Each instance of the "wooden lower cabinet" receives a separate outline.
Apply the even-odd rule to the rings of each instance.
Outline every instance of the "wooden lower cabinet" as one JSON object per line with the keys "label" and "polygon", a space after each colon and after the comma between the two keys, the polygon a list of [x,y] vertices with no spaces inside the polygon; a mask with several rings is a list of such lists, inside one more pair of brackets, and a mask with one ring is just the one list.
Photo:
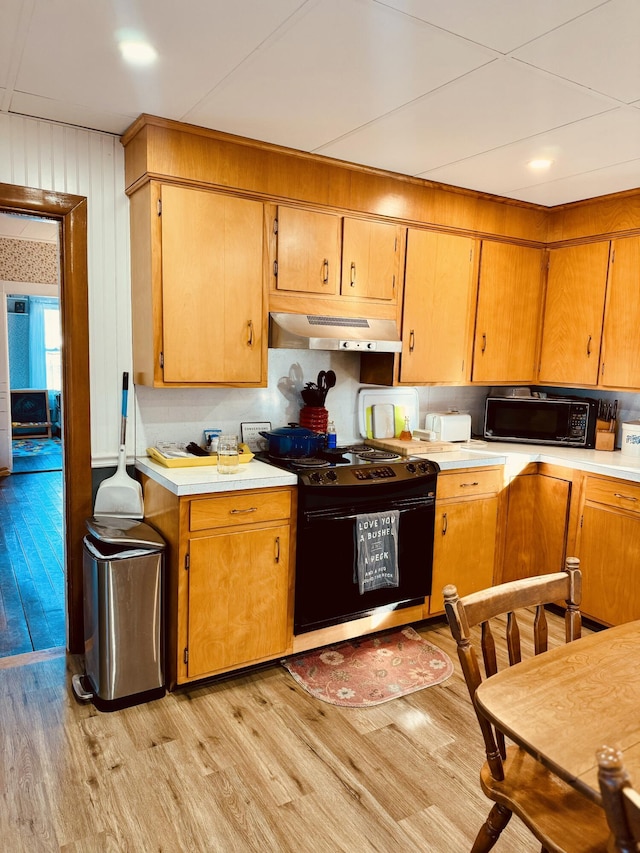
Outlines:
{"label": "wooden lower cabinet", "polygon": [[580,558],[583,579],[582,613],[609,626],[640,619],[640,484],[588,476],[585,483],[576,555]]}
{"label": "wooden lower cabinet", "polygon": [[499,492],[502,486],[502,466],[484,469],[474,468],[462,471],[440,473],[438,478],[436,507],[432,593],[429,599],[427,615],[432,616],[444,612],[442,589],[446,584],[454,584],[462,595],[491,586],[493,582],[498,518]]}
{"label": "wooden lower cabinet", "polygon": [[532,470],[514,477],[508,487],[506,497],[506,524],[503,532],[502,567],[499,581],[504,582],[562,570],[566,554],[572,487],[571,479],[540,473],[536,464],[529,466]]}
{"label": "wooden lower cabinet", "polygon": [[277,658],[292,652],[296,498],[296,487],[281,487],[196,496],[177,497],[151,479],[144,477],[145,519],[161,533],[167,542],[165,570],[165,653],[167,685],[171,689],[181,684]]}
{"label": "wooden lower cabinet", "polygon": [[283,654],[290,640],[290,627],[288,619],[289,577],[289,524],[238,531],[222,532],[202,538],[189,539],[188,547],[189,558],[187,661],[187,677],[198,677]]}

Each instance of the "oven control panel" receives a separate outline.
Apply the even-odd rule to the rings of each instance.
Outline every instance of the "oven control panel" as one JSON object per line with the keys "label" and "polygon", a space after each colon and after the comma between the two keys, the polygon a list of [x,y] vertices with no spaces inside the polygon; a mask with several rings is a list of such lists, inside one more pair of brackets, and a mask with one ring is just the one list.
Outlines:
{"label": "oven control panel", "polygon": [[307,486],[350,486],[359,485],[364,486],[382,482],[404,481],[431,478],[435,479],[439,468],[431,461],[418,458],[390,464],[367,464],[363,465],[339,466],[328,468],[320,468],[299,474],[300,482]]}

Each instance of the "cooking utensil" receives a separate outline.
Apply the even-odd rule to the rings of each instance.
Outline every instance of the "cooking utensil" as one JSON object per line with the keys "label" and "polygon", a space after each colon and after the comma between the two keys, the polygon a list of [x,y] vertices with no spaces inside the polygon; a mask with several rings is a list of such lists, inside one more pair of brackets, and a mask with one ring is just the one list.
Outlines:
{"label": "cooking utensil", "polygon": [[324,447],[325,436],[310,429],[293,424],[288,426],[269,431],[261,431],[260,435],[268,440],[268,451],[270,455],[277,457],[297,458],[307,456],[311,456]]}
{"label": "cooking utensil", "polygon": [[142,492],[141,484],[126,474],[126,431],[128,392],[128,372],[123,373],[122,388],[121,428],[117,470],[115,474],[100,483],[96,495],[94,507],[94,516],[100,516],[141,519],[144,517]]}

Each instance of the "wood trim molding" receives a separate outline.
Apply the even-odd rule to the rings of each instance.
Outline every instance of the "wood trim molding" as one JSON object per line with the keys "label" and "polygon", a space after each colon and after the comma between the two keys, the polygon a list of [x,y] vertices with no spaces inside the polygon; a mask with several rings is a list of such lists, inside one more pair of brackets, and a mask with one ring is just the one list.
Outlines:
{"label": "wood trim molding", "polygon": [[60,288],[61,323],[64,346],[62,386],[64,410],[63,422],[65,541],[67,628],[67,645],[70,652],[80,653],[84,646],[82,543],[85,519],[92,515],[92,504],[89,381],[88,300],[87,233],[87,201],[85,197],[0,183],[0,211],[17,213],[28,213],[57,220],[61,225],[60,248],[61,283]]}

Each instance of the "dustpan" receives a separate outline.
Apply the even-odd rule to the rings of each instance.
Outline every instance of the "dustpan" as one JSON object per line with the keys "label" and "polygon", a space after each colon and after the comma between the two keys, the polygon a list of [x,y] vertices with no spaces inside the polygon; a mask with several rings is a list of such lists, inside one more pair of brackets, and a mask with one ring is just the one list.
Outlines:
{"label": "dustpan", "polygon": [[94,507],[94,516],[100,516],[142,519],[144,515],[143,501],[141,484],[129,476],[126,471],[126,431],[128,392],[128,372],[123,373],[122,392],[121,432],[116,473],[102,482],[98,487]]}

